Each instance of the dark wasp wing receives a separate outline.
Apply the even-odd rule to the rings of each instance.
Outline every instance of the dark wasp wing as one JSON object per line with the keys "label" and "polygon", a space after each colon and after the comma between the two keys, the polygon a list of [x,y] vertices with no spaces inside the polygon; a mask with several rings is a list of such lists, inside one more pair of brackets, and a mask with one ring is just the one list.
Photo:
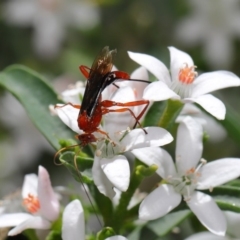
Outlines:
{"label": "dark wasp wing", "polygon": [[89,74],[89,78],[87,81],[87,83],[81,106],[80,112],[79,114],[84,113],[82,112],[86,111],[88,117],[91,117],[93,114],[102,92],[106,86],[107,77],[108,73],[110,73],[113,65],[112,60],[113,62],[113,56],[116,52],[116,50],[109,50],[109,47],[104,47],[100,53],[96,58],[93,63]]}

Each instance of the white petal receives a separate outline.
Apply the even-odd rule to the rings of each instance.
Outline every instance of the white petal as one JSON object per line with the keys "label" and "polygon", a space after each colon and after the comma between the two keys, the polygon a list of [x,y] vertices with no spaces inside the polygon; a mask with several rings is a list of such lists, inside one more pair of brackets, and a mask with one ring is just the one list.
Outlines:
{"label": "white petal", "polygon": [[[148,80],[149,79],[148,74],[148,73],[145,67],[140,67],[138,68],[134,71],[132,73],[130,77],[132,78],[130,79],[132,79]],[[128,82],[132,83],[131,81]],[[135,83],[134,81],[133,83]]]}
{"label": "white petal", "polygon": [[222,212],[214,201],[210,196],[200,192],[195,192],[187,203],[190,208],[192,211],[197,217],[202,224],[210,231],[215,234],[220,236],[224,236],[226,231],[226,220]]}
{"label": "white petal", "polygon": [[[114,133],[129,128],[127,127],[132,127],[130,123],[132,121],[134,125],[135,122],[133,116],[127,111],[125,112],[115,112],[104,115],[104,129],[108,132],[110,136]],[[111,101],[113,101],[123,103],[133,101],[137,100],[135,98],[134,92],[132,88],[128,86],[126,86],[118,89],[114,94],[111,99]],[[115,109],[122,108],[124,107],[114,107],[110,109]]]}
{"label": "white petal", "polygon": [[189,67],[194,66],[194,64],[192,58],[186,53],[174,47],[169,47],[171,63],[170,61],[170,67],[172,79],[172,81],[178,81],[178,77],[180,69],[187,65]]}
{"label": "white petal", "polygon": [[27,229],[49,229],[51,227],[51,223],[50,222],[46,220],[41,217],[35,216],[36,217],[31,216],[33,217],[29,218],[25,221],[20,224],[11,230],[8,234],[9,236],[13,236],[18,234]]}
{"label": "white petal", "polygon": [[176,175],[176,171],[174,163],[171,156],[169,155],[167,151],[158,147],[148,147],[150,148],[145,148],[135,149],[131,151],[138,159],[147,165],[150,166],[154,164],[158,166],[158,168],[156,172],[164,179],[165,179],[169,176],[174,176]]}
{"label": "white petal", "polygon": [[26,176],[25,174],[22,190],[22,197],[24,198],[28,197],[28,194],[31,194],[35,196],[36,198],[37,196],[37,192],[38,178],[36,174],[27,174]]}
{"label": "white petal", "polygon": [[145,127],[147,128],[143,128],[147,131],[147,135],[142,129],[135,129],[133,130],[125,136],[121,142],[124,147],[125,145],[125,151],[129,151],[134,149],[147,147],[162,146],[167,144],[173,141],[173,137],[172,136],[169,132],[162,128],[158,127]]}
{"label": "white petal", "polygon": [[128,239],[123,236],[117,235],[118,236],[114,236],[104,239],[107,240],[126,240]]}
{"label": "white petal", "polygon": [[139,208],[139,218],[143,220],[151,220],[159,218],[165,215],[181,203],[181,195],[177,193],[171,185],[163,184],[152,192],[144,199]]}
{"label": "white petal", "polygon": [[214,71],[216,72],[205,73],[200,75],[194,82],[194,86],[191,97],[196,97],[213,91],[229,87],[240,86],[240,79],[234,74],[230,72],[226,71]]}
{"label": "white petal", "polygon": [[101,159],[95,156],[93,165],[92,170],[93,179],[95,184],[100,192],[111,199],[115,196],[115,191],[113,190],[113,186],[112,184],[106,176],[102,170],[100,163],[100,161]]}
{"label": "white petal", "polygon": [[100,160],[101,167],[106,176],[109,180],[114,186],[115,187],[121,191],[126,191],[128,188],[130,180],[130,169],[128,161],[125,156],[121,155],[119,155],[112,158],[113,159],[108,159],[104,158]]}
{"label": "white petal", "polygon": [[205,109],[205,110],[218,119],[221,120],[225,119],[226,110],[225,106],[222,101],[210,94],[206,94],[195,98],[191,98],[183,99],[188,102],[189,101],[194,102],[198,104]]}
{"label": "white petal", "polygon": [[65,208],[63,213],[63,217],[62,222],[63,220],[62,227],[62,239],[65,240],[74,240],[72,239],[84,240],[85,238],[85,230],[84,213],[83,208],[80,201],[77,199],[69,203]]}
{"label": "white petal", "polygon": [[171,82],[169,72],[166,66],[160,61],[156,58],[152,56],[146,54],[136,53],[128,51],[128,54],[131,59],[147,69],[149,71],[159,80],[164,82],[168,85],[170,85]]}
{"label": "white petal", "polygon": [[[80,96],[83,96],[85,91],[85,87],[81,86],[81,87],[76,86],[76,88],[65,90],[65,91],[61,93],[62,98],[64,102],[69,103],[69,102],[75,104],[80,104]],[[79,110],[78,111],[79,113]]]}
{"label": "white petal", "polygon": [[26,213],[12,213],[8,214],[4,214],[0,215],[0,226],[1,228],[10,227],[16,226],[20,224],[28,219],[34,217],[30,214]]}
{"label": "white petal", "polygon": [[71,106],[72,105],[67,105],[63,107],[62,108],[63,104],[58,104],[56,105],[60,107],[58,107],[55,108],[56,112],[57,112],[58,116],[63,122],[65,124],[75,132],[79,134],[80,134],[83,132],[79,129],[77,120],[79,112],[79,109],[77,109]]}
{"label": "white petal", "polygon": [[200,172],[200,176],[198,182],[197,189],[209,189],[220,185],[237,178],[240,176],[240,159],[238,158],[223,158],[225,159],[221,159],[210,162],[203,166],[199,172]]}
{"label": "white petal", "polygon": [[38,196],[40,204],[40,212],[42,216],[51,221],[55,221],[58,217],[60,209],[59,202],[56,195],[53,190],[48,172],[47,171],[44,167],[40,166],[39,165],[38,174]]}
{"label": "white petal", "polygon": [[218,236],[209,232],[202,232],[194,234],[184,240],[229,240],[229,238],[227,237]]}
{"label": "white petal", "polygon": [[227,223],[227,232],[229,232],[232,236],[233,237],[239,237],[240,235],[240,230],[239,226],[240,218],[240,214],[235,212],[228,211],[224,211],[225,217],[226,215]]}
{"label": "white petal", "polygon": [[[132,81],[127,81],[129,85],[130,86],[131,86],[134,91],[135,95],[135,97],[137,100],[141,100],[142,98],[144,89],[148,86],[148,83]],[[147,68],[142,67],[138,67],[131,75],[131,79],[149,80],[148,73],[146,69]]]}
{"label": "white petal", "polygon": [[152,101],[161,101],[166,100],[172,98],[176,99],[180,99],[179,95],[178,95],[168,87],[165,83],[160,81],[156,81],[148,85],[145,89],[143,94],[143,98]]}
{"label": "white petal", "polygon": [[179,173],[185,174],[186,171],[192,168],[195,168],[201,157],[202,156],[203,144],[202,142],[203,134],[202,126],[198,123],[192,118],[190,117],[186,117],[180,124],[178,128],[177,134],[176,147],[176,162],[177,168]]}

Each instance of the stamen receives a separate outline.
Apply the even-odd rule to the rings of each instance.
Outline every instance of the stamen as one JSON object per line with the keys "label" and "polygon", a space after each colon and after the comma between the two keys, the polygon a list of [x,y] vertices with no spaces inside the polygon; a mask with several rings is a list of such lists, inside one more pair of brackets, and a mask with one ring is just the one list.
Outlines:
{"label": "stamen", "polygon": [[184,64],[184,67],[180,69],[178,77],[180,82],[184,83],[185,84],[191,84],[197,76],[198,75],[196,71],[194,71],[196,67],[197,66],[194,66],[188,67],[188,64]]}
{"label": "stamen", "polygon": [[28,194],[28,197],[23,199],[23,204],[30,213],[37,213],[39,211],[40,207],[40,203],[37,197],[32,195],[33,194]]}

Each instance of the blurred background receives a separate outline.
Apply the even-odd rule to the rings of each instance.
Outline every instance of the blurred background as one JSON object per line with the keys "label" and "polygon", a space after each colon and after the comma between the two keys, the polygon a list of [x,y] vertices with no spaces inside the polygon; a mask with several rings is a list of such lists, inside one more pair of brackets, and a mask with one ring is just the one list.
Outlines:
{"label": "blurred background", "polygon": [[[168,46],[174,46],[189,53],[193,58],[199,72],[218,70],[229,70],[240,76],[240,0],[190,0],[186,1],[164,0],[48,0],[0,0],[0,69],[16,63],[25,65],[44,75],[59,93],[65,89],[70,84],[84,79],[79,70],[79,65],[85,65],[90,67],[95,57],[104,46],[108,46],[112,49],[116,48],[118,53],[114,64],[123,71],[131,72],[138,66],[128,58],[127,50],[150,54],[160,59],[169,67],[169,57]],[[53,162],[53,158],[55,151],[35,128],[18,102],[8,93],[0,88],[0,198],[6,197],[22,185],[23,176],[27,173],[37,172],[37,166],[41,164],[50,169],[53,185],[73,184],[72,178],[63,167],[56,167]],[[216,121],[212,123],[210,118],[210,123],[217,127],[216,134],[211,134],[210,140],[205,144],[204,157],[209,160],[230,156],[235,157],[240,157],[240,150],[238,142],[233,140]],[[239,108],[239,87],[218,91],[215,95],[238,112]]]}

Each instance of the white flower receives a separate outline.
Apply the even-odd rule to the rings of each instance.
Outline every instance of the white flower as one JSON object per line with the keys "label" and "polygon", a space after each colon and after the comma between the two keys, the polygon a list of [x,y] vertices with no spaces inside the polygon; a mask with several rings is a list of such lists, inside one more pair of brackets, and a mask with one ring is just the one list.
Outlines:
{"label": "white flower", "polygon": [[[100,129],[108,134],[109,138],[102,134],[98,133],[94,133],[97,140],[97,148],[93,167],[92,169],[94,181],[100,192],[110,198],[113,198],[115,194],[114,187],[122,191],[126,191],[128,187],[130,179],[130,167],[127,158],[123,154],[124,152],[131,151],[134,149],[153,146],[162,146],[169,143],[173,140],[172,136],[165,129],[157,127],[150,127],[144,128],[145,132],[141,128],[132,130],[128,128],[133,126],[134,121],[132,121],[133,117],[128,113],[117,113],[108,114],[104,117],[104,125],[99,127]],[[79,134],[83,134],[83,131],[79,129],[77,121],[79,110],[67,104],[65,107],[56,108],[55,110],[62,121],[74,131]],[[125,102],[134,101],[136,98],[133,90],[130,86],[120,87],[117,91],[115,91],[111,99],[112,100],[118,102]],[[62,106],[59,103],[58,106]]]}
{"label": "white flower", "polygon": [[222,0],[191,0],[187,1],[192,11],[191,11],[190,15],[180,20],[176,27],[176,38],[188,47],[202,44],[204,57],[209,64],[214,67],[228,67],[231,63],[233,59],[234,53],[233,40],[240,37],[240,19],[239,0],[233,0],[228,1]]}
{"label": "white flower", "polygon": [[240,86],[240,80],[237,76],[230,72],[224,71],[218,71],[202,74],[197,76],[192,58],[188,54],[173,47],[169,47],[171,60],[170,69],[171,76],[166,66],[160,61],[154,57],[144,54],[129,52],[130,58],[147,69],[159,80],[152,83],[147,86],[144,91],[143,98],[152,101],[163,101],[171,98],[180,99],[184,102],[193,102],[198,104],[215,117],[220,120],[224,119],[226,110],[224,104],[219,99],[207,93],[220,89],[235,86]]}
{"label": "white flower", "polygon": [[36,229],[49,229],[52,223],[58,218],[60,210],[59,202],[56,195],[53,190],[47,170],[43,167],[39,165],[38,173],[38,177],[34,174],[29,174],[25,176],[22,191],[23,202],[25,206],[29,213],[18,213],[4,214],[0,216],[0,227],[15,227],[7,234],[10,236],[16,235],[27,229],[31,228]]}
{"label": "white flower", "polygon": [[[63,213],[63,217],[62,222],[63,220],[62,229],[62,239],[65,240],[71,240],[76,239],[81,240],[85,240],[85,230],[84,213],[83,208],[80,201],[78,200],[74,200],[68,204],[65,208],[64,212]],[[127,240],[125,237],[121,236],[113,236],[106,239],[110,240]]]}
{"label": "white flower", "polygon": [[222,141],[227,135],[227,133],[225,129],[218,121],[201,110],[193,104],[189,103],[185,104],[181,112],[177,118],[176,121],[178,123],[187,116],[191,116],[196,121],[200,124],[201,124],[204,130],[207,134],[209,137],[209,141],[214,143]]}
{"label": "white flower", "polygon": [[230,240],[232,239],[225,236],[218,236],[212,233],[208,232],[202,232],[194,234],[184,240]]}
{"label": "white flower", "polygon": [[235,212],[227,211],[224,212],[227,220],[227,233],[228,235],[236,238],[236,239],[239,238],[240,234],[240,227],[239,229],[240,221],[240,214]]}
{"label": "white flower", "polygon": [[240,223],[240,214],[238,213],[227,211],[224,212],[227,220],[227,235],[223,237],[221,236],[217,236],[209,232],[202,232],[195,234],[194,234],[184,240],[210,240],[208,239],[215,240],[235,240],[239,239],[240,233],[239,225]]}
{"label": "white flower", "polygon": [[3,15],[7,22],[24,27],[27,26],[33,26],[34,30],[33,41],[34,48],[39,55],[43,57],[55,57],[59,51],[62,43],[66,35],[66,29],[68,26],[72,26],[85,30],[83,29],[91,28],[97,24],[99,20],[99,13],[96,7],[88,2],[72,0],[71,1],[57,0],[8,0],[3,9]]}
{"label": "white flower", "polygon": [[157,173],[163,178],[166,183],[162,184],[147,196],[140,205],[139,214],[139,218],[145,220],[155,219],[163,216],[179,205],[183,197],[189,207],[203,225],[211,232],[218,235],[224,235],[226,230],[226,221],[224,216],[212,198],[208,195],[197,190],[203,190],[207,189],[211,190],[215,187],[234,179],[240,176],[240,159],[236,158],[227,158],[216,160],[206,164],[206,160],[202,160],[198,166],[197,165],[201,157],[203,148],[202,139],[203,134],[201,126],[190,117],[186,117],[180,124],[178,130],[176,142],[176,168],[170,155],[164,150],[159,148],[143,149],[137,149],[132,151],[133,154],[148,165],[156,164],[158,167]]}

